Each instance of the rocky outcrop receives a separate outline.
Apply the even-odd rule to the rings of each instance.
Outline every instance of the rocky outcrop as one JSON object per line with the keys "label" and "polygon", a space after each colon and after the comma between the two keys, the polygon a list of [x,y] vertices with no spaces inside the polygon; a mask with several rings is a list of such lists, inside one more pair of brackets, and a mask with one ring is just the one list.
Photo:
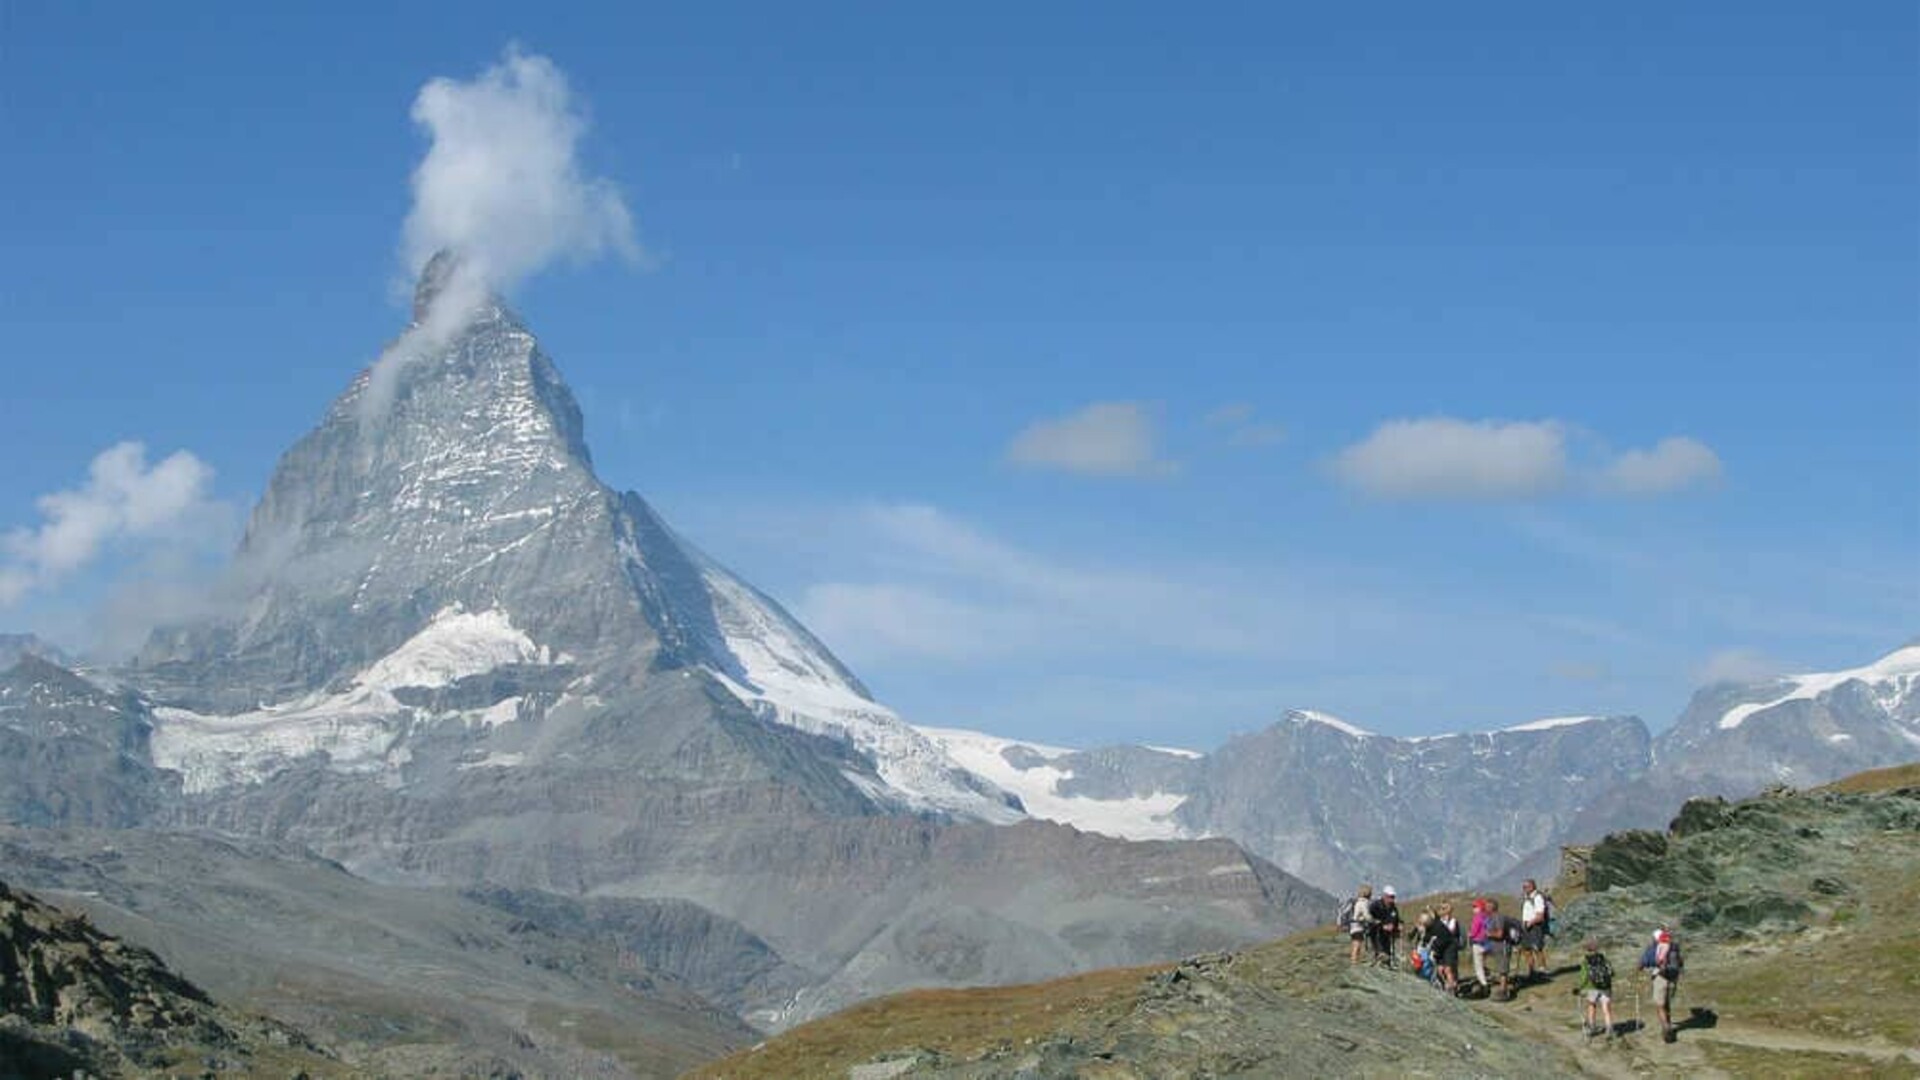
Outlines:
{"label": "rocky outcrop", "polygon": [[296,1070],[306,1067],[330,1072],[334,1062],[297,1030],[277,1023],[239,1015],[215,1006],[201,990],[169,969],[154,954],[99,931],[86,917],[66,913],[0,883],[0,1062],[20,1071],[9,1075],[143,1074],[194,1061],[202,1068]]}
{"label": "rocky outcrop", "polygon": [[125,827],[151,819],[178,785],[152,765],[148,746],[152,725],[150,709],[137,694],[110,692],[31,652],[0,674],[0,821],[34,825],[68,824]]}

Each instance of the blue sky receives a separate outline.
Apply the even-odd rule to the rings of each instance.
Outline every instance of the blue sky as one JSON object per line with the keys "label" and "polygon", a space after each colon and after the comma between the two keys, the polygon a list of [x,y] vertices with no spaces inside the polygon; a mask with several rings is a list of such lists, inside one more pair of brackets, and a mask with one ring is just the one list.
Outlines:
{"label": "blue sky", "polygon": [[[1634,712],[1663,727],[1704,677],[1859,665],[1920,633],[1920,13],[1903,3],[1587,7],[1382,5],[1360,11],[1088,6],[774,5],[534,14],[526,5],[86,6],[0,4],[0,323],[7,329],[0,481],[0,626],[116,645],[224,549],[282,451],[405,323],[395,292],[413,171],[428,143],[408,112],[429,78],[475,79],[513,43],[558,65],[589,121],[581,167],[619,187],[645,257],[562,264],[520,283],[512,296],[581,397],[601,476],[647,496],[689,537],[801,614],[882,697],[916,720],[1076,744],[1129,739],[1207,747],[1305,705],[1393,734],[1497,726],[1557,713]],[[48,495],[117,488],[161,500],[123,503],[57,565],[23,550],[53,550]],[[86,487],[94,459],[128,440],[105,475]]]}

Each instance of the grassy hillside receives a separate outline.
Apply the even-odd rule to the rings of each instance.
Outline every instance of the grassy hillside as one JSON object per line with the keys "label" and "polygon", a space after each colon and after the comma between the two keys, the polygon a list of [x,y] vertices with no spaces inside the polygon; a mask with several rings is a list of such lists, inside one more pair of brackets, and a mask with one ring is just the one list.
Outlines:
{"label": "grassy hillside", "polygon": [[[1302,933],[1235,954],[1196,958],[1178,965],[1106,971],[1034,986],[898,995],[815,1022],[690,1074],[702,1080],[769,1078],[999,1077],[1416,1076],[1920,1077],[1920,884],[1920,767],[1864,774],[1817,791],[1769,796],[1733,805],[1709,799],[1687,804],[1670,833],[1618,833],[1594,847],[1587,892],[1563,895],[1553,980],[1525,988],[1512,1003],[1462,1002],[1437,994],[1402,973],[1347,967],[1343,942],[1328,930]],[[1630,1027],[1642,981],[1630,972],[1652,926],[1674,926],[1690,957],[1678,1002],[1679,1042],[1667,1046],[1650,1030],[1590,1041],[1580,1032],[1573,989],[1576,942],[1591,932],[1622,971],[1615,1018]],[[1642,995],[1638,1013],[1650,1026],[1652,1009]]]}

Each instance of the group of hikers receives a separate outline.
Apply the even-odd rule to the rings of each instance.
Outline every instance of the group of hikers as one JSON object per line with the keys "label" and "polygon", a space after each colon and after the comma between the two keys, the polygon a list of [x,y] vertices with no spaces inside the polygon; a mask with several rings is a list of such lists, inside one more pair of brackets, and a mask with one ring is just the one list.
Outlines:
{"label": "group of hikers", "polygon": [[[1516,986],[1551,980],[1547,940],[1553,933],[1554,904],[1532,878],[1522,882],[1520,915],[1503,914],[1497,897],[1473,898],[1470,919],[1463,928],[1451,899],[1421,910],[1407,935],[1407,962],[1412,971],[1440,990],[1464,997],[1511,1001]],[[1337,924],[1350,938],[1349,962],[1394,966],[1404,930],[1394,887],[1385,885],[1376,897],[1371,885],[1363,885],[1341,906]],[[1614,971],[1595,937],[1583,941],[1580,977],[1572,992],[1584,997],[1584,1031],[1589,1036],[1618,1034],[1612,1010]],[[1670,1043],[1676,1038],[1671,1015],[1672,997],[1685,961],[1669,930],[1662,926],[1641,954],[1639,968],[1651,976],[1650,996],[1664,1041]],[[1472,978],[1464,979],[1459,971],[1462,951],[1471,956]],[[1526,975],[1520,976],[1516,968],[1523,963]]]}

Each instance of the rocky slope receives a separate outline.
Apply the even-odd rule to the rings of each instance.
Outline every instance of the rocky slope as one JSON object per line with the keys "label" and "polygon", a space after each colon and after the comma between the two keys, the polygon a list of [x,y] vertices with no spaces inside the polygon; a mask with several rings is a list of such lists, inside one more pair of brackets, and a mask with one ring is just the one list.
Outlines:
{"label": "rocky slope", "polygon": [[170,832],[0,829],[0,876],[29,885],[127,940],[142,942],[218,1000],[287,1021],[319,1036],[353,1075],[408,1077],[429,1073],[561,1077],[668,1077],[758,1037],[727,1010],[710,1005],[648,954],[619,947],[538,912],[517,915],[442,891],[372,885],[293,847]]}
{"label": "rocky slope", "polygon": [[[983,991],[923,992],[882,999],[802,1027],[696,1072],[703,1079],[916,1077],[1479,1076],[1690,1077],[1904,1075],[1920,1073],[1920,1024],[1910,1004],[1920,997],[1920,934],[1909,915],[1920,896],[1920,770],[1909,769],[1820,791],[1777,794],[1732,805],[1716,799],[1688,803],[1667,833],[1617,834],[1585,854],[1586,884],[1564,882],[1555,974],[1507,1002],[1467,1002],[1437,994],[1407,974],[1347,966],[1343,943],[1327,932],[1302,934],[1244,951],[1197,957],[1169,967],[1098,972],[1054,983]],[[1689,958],[1679,1001],[1680,1041],[1672,1046],[1634,1025],[1635,962],[1649,929],[1662,923],[1676,927]],[[1598,937],[1615,964],[1619,1039],[1587,1039],[1573,1006],[1569,944],[1588,934]]]}
{"label": "rocky slope", "polygon": [[198,987],[177,975],[151,953],[100,931],[84,917],[64,912],[0,882],[0,1075],[12,1077],[101,1076],[161,1076],[183,1071],[284,1075],[345,1076],[340,1064],[296,1029],[218,1007]]}
{"label": "rocky slope", "polygon": [[178,787],[177,780],[153,767],[149,745],[153,721],[146,703],[135,694],[109,692],[30,651],[0,673],[0,821],[34,824],[70,823],[83,825],[126,826],[151,818]]}

